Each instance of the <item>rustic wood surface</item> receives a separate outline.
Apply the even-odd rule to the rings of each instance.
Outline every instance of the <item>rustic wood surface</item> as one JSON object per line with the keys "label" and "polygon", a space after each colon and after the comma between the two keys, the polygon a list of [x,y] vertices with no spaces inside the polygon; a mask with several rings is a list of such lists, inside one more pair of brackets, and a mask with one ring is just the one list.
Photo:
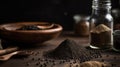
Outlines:
{"label": "rustic wood surface", "polygon": [[[48,51],[57,47],[60,43],[66,39],[71,39],[73,40],[80,45],[85,46],[89,46],[89,38],[87,37],[82,37],[74,35],[74,33],[72,32],[65,32],[63,33],[58,37],[52,40],[46,42],[42,44],[38,44],[35,46],[30,47],[28,46],[24,48],[21,48],[21,50],[26,51],[33,51],[33,54],[28,57],[24,58],[19,58],[13,57],[7,61],[3,61],[5,62],[1,61],[0,63],[0,67],[44,67],[45,66],[40,66],[42,65],[40,64],[49,63],[45,65],[48,65],[46,66],[45,67],[65,67],[66,64],[70,64],[67,62],[66,62],[62,64],[58,63],[63,60],[57,60],[53,61],[56,63],[54,65],[52,61],[42,61],[46,59],[43,58],[43,53],[46,51]],[[101,58],[91,59],[97,61],[102,61],[107,62],[113,65],[111,66],[114,67],[120,67],[120,53],[117,53],[113,51],[114,52],[111,52],[103,53]],[[51,60],[53,59],[48,59]],[[70,62],[72,62],[71,60]]]}

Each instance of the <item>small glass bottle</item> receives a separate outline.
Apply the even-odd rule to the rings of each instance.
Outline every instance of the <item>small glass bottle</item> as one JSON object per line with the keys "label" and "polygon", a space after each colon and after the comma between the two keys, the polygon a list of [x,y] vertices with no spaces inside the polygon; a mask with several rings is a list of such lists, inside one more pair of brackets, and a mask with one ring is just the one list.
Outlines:
{"label": "small glass bottle", "polygon": [[113,28],[113,19],[111,15],[111,1],[109,0],[93,0],[92,9],[93,9],[92,14],[90,18],[90,22],[89,20],[90,24],[90,47],[94,49],[108,49],[112,47],[113,43],[113,34],[112,36]]}
{"label": "small glass bottle", "polygon": [[75,34],[79,36],[89,36],[89,21],[88,23],[89,16],[80,15],[76,15],[73,17],[75,21],[74,28]]}

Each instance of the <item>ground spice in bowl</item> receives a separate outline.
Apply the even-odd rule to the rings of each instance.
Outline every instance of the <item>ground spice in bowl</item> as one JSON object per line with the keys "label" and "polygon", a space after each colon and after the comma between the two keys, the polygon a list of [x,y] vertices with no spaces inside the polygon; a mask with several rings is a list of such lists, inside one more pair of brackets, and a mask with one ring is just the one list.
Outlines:
{"label": "ground spice in bowl", "polygon": [[73,60],[71,59],[76,60],[80,60],[80,62],[82,62],[87,61],[91,59],[100,57],[101,55],[101,53],[97,51],[93,51],[89,50],[82,46],[78,45],[75,41],[68,39],[67,39],[61,43],[58,47],[53,50],[47,52],[43,55],[47,58],[58,59],[68,60],[69,59]]}
{"label": "ground spice in bowl", "polygon": [[42,30],[36,26],[38,25],[25,25],[20,28],[16,30]]}

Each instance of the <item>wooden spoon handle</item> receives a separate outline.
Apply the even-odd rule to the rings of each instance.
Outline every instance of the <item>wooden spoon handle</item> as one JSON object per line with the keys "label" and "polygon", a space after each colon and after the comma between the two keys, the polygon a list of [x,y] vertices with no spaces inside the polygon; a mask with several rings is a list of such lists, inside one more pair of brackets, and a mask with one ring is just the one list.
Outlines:
{"label": "wooden spoon handle", "polygon": [[0,61],[5,61],[9,59],[14,55],[18,54],[18,51],[16,51],[2,56],[0,56]]}
{"label": "wooden spoon handle", "polygon": [[1,55],[13,52],[14,51],[18,50],[18,47],[10,47],[12,48],[8,48],[1,50],[0,51],[0,55]]}
{"label": "wooden spoon handle", "polygon": [[55,25],[53,24],[48,24],[50,25],[44,25],[43,26],[41,25],[36,26],[41,29],[48,29],[53,27]]}

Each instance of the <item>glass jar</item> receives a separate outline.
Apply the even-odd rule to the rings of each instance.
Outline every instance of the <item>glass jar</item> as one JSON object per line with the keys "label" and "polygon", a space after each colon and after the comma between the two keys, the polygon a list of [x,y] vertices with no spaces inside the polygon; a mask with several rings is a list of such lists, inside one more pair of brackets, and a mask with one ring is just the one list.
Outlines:
{"label": "glass jar", "polygon": [[76,15],[73,17],[75,21],[74,27],[74,31],[76,35],[81,36],[89,36],[89,21],[88,23],[89,16],[77,15]]}
{"label": "glass jar", "polygon": [[115,30],[113,34],[114,36],[114,42],[113,49],[118,52],[120,52],[120,30]]}
{"label": "glass jar", "polygon": [[114,19],[114,28],[112,29],[116,30],[120,30],[120,9],[113,9],[112,11],[112,15]]}
{"label": "glass jar", "polygon": [[113,28],[113,19],[111,15],[111,1],[109,0],[93,0],[92,9],[92,14],[90,18],[90,22],[89,20],[90,24],[90,47],[94,49],[108,49],[112,47],[113,43],[113,34],[112,36]]}

